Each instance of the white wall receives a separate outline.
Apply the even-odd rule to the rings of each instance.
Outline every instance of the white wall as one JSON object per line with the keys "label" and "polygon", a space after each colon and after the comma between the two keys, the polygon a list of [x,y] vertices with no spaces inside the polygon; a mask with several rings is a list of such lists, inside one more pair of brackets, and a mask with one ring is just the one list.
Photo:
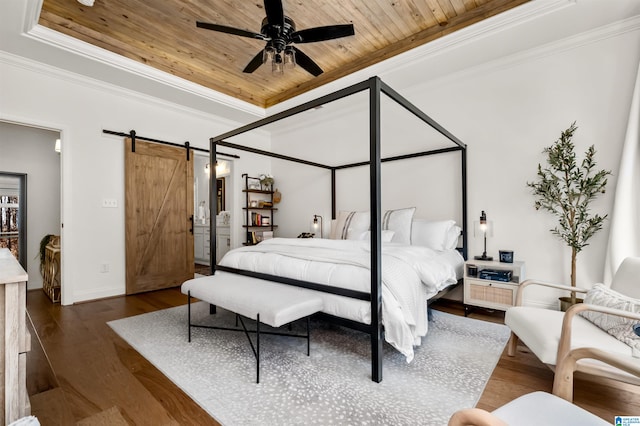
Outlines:
{"label": "white wall", "polygon": [[[609,191],[593,203],[593,211],[607,213],[611,211],[616,177],[636,72],[640,58],[640,30],[609,28],[605,31],[597,30],[496,60],[403,90],[402,94],[468,145],[468,181],[469,225],[485,210],[495,226],[494,236],[488,240],[488,253],[497,257],[498,248],[515,250],[515,259],[525,261],[527,276],[551,281],[568,282],[570,271],[570,250],[549,231],[557,221],[548,213],[536,211],[533,206],[534,199],[525,183],[536,178],[537,163],[544,162],[543,148],[550,145],[575,120],[579,128],[573,139],[580,157],[589,145],[594,144],[597,150],[598,167],[614,171],[608,186]],[[305,121],[305,125],[278,132],[271,141],[275,150],[335,164],[354,160],[356,148],[362,150],[368,136],[366,117],[367,104],[346,109],[319,123]],[[383,209],[416,205],[418,217],[437,218],[443,213],[439,204],[450,205],[458,203],[457,183],[451,187],[450,179],[457,177],[457,168],[453,173],[442,170],[435,177],[427,172],[433,163],[413,160],[395,168],[383,165]],[[319,212],[329,218],[328,173],[312,168],[291,167],[274,161],[274,172],[283,191],[282,233],[294,234],[305,225],[305,218]],[[609,229],[608,222],[578,257],[578,284],[588,286],[603,279],[604,256]],[[338,209],[368,209],[368,171],[360,170],[349,175],[347,188],[338,186]],[[384,132],[401,118],[397,110],[382,114],[383,148],[392,151],[406,139],[414,139],[418,130]],[[530,291],[528,303],[543,305],[557,305],[555,293]],[[436,61],[455,60],[455,50],[418,65],[427,69],[438,66]],[[482,253],[482,241],[474,238],[470,225],[470,256]],[[501,35],[507,40],[511,35],[508,30]]]}
{"label": "white wall", "polygon": [[27,173],[27,257],[28,289],[42,288],[42,277],[40,273],[39,247],[40,241],[46,234],[60,235],[60,155],[54,151],[54,143],[60,133],[47,130],[0,122],[0,172]]}
{"label": "white wall", "polygon": [[[535,178],[535,166],[544,159],[541,152],[574,120],[579,123],[575,143],[581,152],[592,143],[597,146],[599,166],[613,170],[608,192],[595,203],[595,210],[607,212],[611,204],[633,83],[640,56],[640,39],[636,2],[624,0],[611,5],[594,0],[548,2],[561,5],[560,10],[525,17],[517,24],[507,20],[494,27],[499,17],[461,31],[457,44],[447,37],[429,46],[437,46],[424,58],[408,55],[400,68],[411,71],[412,79],[402,79],[405,74],[387,70],[388,83],[402,78],[401,92],[469,146],[469,221],[474,220],[485,209],[496,227],[494,237],[488,241],[491,254],[502,248],[514,249],[517,259],[527,262],[527,275],[543,279],[567,281],[569,273],[569,252],[548,230],[556,221],[546,213],[536,212],[526,182]],[[207,138],[237,127],[235,123],[56,70],[13,55],[0,53],[0,119],[32,124],[62,131],[63,294],[63,304],[124,293],[123,151],[121,138],[102,134],[102,129],[125,131],[133,128],[141,135],[176,142],[190,141],[194,146],[207,147]],[[284,198],[275,217],[279,235],[294,236],[308,229],[312,214],[321,214],[328,220],[328,174],[321,169],[297,167],[240,152],[241,159],[234,162],[233,194],[241,194],[241,173],[257,174],[272,171]],[[314,125],[312,112],[298,116],[298,129],[276,132],[275,151],[314,160],[329,159],[334,164],[363,158],[355,149],[367,143],[366,128],[359,127],[364,115],[356,110],[330,114],[321,125]],[[384,167],[383,208],[417,205],[419,217],[441,217],[452,204],[447,195],[457,186],[436,167],[447,169],[439,162],[436,166]],[[603,257],[608,231],[608,224],[579,256],[579,282],[584,284],[603,279]],[[392,153],[419,131],[407,126],[389,131],[390,123],[405,121],[396,110],[383,115],[384,149]],[[339,194],[340,208],[367,208],[361,181],[365,172],[357,171],[346,178],[352,186]],[[232,141],[265,148],[269,143],[268,133],[252,133]],[[241,239],[241,196],[234,199],[233,238],[236,246]],[[58,51],[39,44],[23,54],[42,53],[42,58],[58,57]],[[630,18],[574,37],[594,22],[610,22]],[[548,305],[554,295],[532,294],[532,302]],[[18,36],[5,51],[20,55],[12,46],[35,41]],[[101,209],[102,198],[116,198],[118,209]],[[480,252],[481,240],[471,240],[470,255]],[[316,94],[316,90],[277,107],[282,108]],[[110,263],[110,273],[99,273],[101,263]],[[559,35],[565,38],[548,45],[537,46]],[[326,86],[349,85],[349,77]],[[533,8],[546,2],[531,2]],[[388,134],[400,136],[390,140]]]}
{"label": "white wall", "polygon": [[[2,98],[0,105],[0,119],[62,130],[62,221],[63,279],[62,300],[63,304],[123,294],[125,290],[124,201],[124,163],[123,138],[104,134],[103,129],[127,132],[133,128],[138,135],[179,143],[189,140],[192,146],[208,148],[208,138],[237,127],[239,123],[221,120],[213,116],[163,102],[68,73],[63,73],[30,61],[4,56],[0,62],[0,91]],[[247,157],[235,161],[235,173],[264,169],[263,161],[256,165],[257,160]],[[244,139],[247,143],[262,149],[269,147],[268,136],[257,133]],[[117,199],[118,209],[101,208],[103,198]],[[109,264],[109,273],[101,273],[101,264]],[[234,191],[240,191],[239,177],[234,180]],[[234,229],[233,242],[238,241],[240,231]],[[239,213],[232,220],[236,223],[242,223]],[[232,210],[240,212],[240,205]]]}

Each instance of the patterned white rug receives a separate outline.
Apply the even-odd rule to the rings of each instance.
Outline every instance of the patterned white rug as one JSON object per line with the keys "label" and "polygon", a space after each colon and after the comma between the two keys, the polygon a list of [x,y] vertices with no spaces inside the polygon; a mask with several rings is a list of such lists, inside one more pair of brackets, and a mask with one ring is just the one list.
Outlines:
{"label": "patterned white rug", "polygon": [[[416,351],[414,360],[408,365],[403,356],[385,343],[383,380],[380,384],[370,381],[369,335],[324,323],[312,321],[311,356],[306,357],[306,340],[276,336],[261,336],[261,361],[260,384],[255,384],[255,360],[244,333],[205,329],[193,329],[191,343],[187,343],[187,309],[187,305],[109,322],[109,326],[223,425],[446,425],[449,416],[458,409],[475,406],[507,342],[510,330],[505,326],[433,311],[428,334]],[[215,316],[208,316],[208,305],[201,301],[192,305],[193,322],[234,325],[234,316],[220,308]],[[294,331],[304,329],[296,324]]]}

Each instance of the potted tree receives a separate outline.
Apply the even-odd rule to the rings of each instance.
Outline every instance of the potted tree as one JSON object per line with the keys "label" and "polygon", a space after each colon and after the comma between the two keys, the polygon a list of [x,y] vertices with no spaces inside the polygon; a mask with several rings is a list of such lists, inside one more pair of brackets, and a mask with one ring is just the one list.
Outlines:
{"label": "potted tree", "polygon": [[[605,192],[609,170],[595,170],[596,165],[595,158],[596,151],[593,145],[588,148],[581,163],[577,162],[572,139],[577,128],[575,121],[569,128],[562,132],[560,138],[555,141],[553,145],[544,149],[547,164],[544,168],[538,163],[537,178],[536,182],[527,182],[527,186],[531,188],[535,197],[535,208],[546,210],[558,218],[558,225],[550,231],[564,241],[571,249],[571,286],[576,287],[576,255],[587,245],[587,241],[601,229],[604,221],[608,215],[591,214],[590,209],[591,202],[600,194]],[[577,302],[575,292],[571,292],[571,298],[560,298],[562,310]]]}

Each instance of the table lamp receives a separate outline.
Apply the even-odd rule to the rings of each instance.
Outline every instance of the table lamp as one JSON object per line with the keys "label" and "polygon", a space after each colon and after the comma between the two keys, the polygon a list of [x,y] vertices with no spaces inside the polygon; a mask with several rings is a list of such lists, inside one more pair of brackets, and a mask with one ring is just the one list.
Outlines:
{"label": "table lamp", "polygon": [[487,239],[487,235],[492,236],[492,228],[491,224],[487,219],[484,209],[481,213],[480,219],[481,220],[474,222],[474,236],[483,236],[484,242],[484,250],[482,256],[475,256],[474,259],[479,260],[492,261],[493,257],[487,255],[487,245],[486,243]]}
{"label": "table lamp", "polygon": [[[323,221],[322,216],[313,214],[313,227],[314,233],[320,237],[321,239],[323,236]],[[318,228],[320,232],[318,234]]]}

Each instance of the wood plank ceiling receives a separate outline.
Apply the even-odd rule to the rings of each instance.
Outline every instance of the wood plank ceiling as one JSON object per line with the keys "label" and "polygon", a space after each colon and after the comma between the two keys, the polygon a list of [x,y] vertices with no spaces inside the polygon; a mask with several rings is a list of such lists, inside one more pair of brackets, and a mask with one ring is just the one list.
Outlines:
{"label": "wood plank ceiling", "polygon": [[91,8],[72,0],[44,0],[39,20],[41,25],[187,80],[258,106],[266,108],[339,78],[517,6],[530,0],[283,0],[284,13],[295,21],[297,30],[321,26],[353,23],[356,36],[296,46],[317,63],[325,72],[316,78],[299,67],[285,70],[284,76],[272,74],[270,65],[263,65],[250,75],[242,70],[265,45],[264,41],[197,28],[195,22],[200,21],[238,28],[259,33],[265,13],[263,0],[107,0],[96,0]]}

